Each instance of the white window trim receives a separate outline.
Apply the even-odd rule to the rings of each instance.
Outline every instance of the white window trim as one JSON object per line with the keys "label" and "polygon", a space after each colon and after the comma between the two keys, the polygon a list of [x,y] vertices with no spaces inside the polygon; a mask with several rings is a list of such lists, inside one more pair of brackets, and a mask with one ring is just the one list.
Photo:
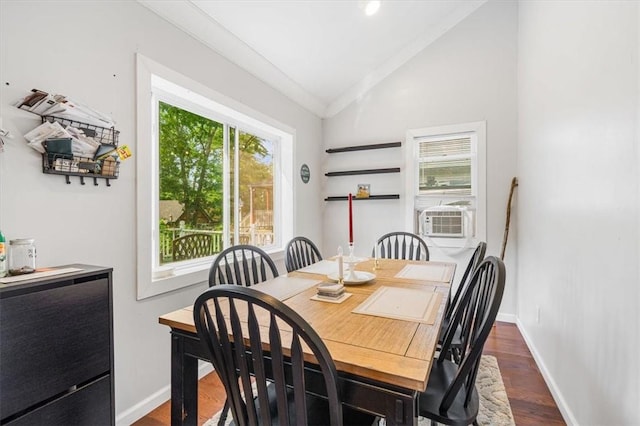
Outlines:
{"label": "white window trim", "polygon": [[[155,117],[152,110],[152,75],[174,83],[217,104],[216,108],[227,123],[237,125],[244,130],[254,131],[258,134],[264,133],[263,129],[280,139],[279,148],[280,163],[274,174],[280,189],[276,203],[280,206],[293,206],[293,160],[295,141],[295,129],[281,123],[152,60],[138,53],[136,57],[137,71],[137,180],[137,299],[139,300],[190,286],[207,282],[211,259],[186,262],[175,268],[155,267],[153,238],[157,238],[157,223],[152,218],[157,216],[157,178],[158,174],[157,147],[153,146],[153,121]],[[273,217],[281,230],[279,237],[274,246],[265,250],[277,261],[282,256],[283,250],[282,243],[293,237],[294,209],[281,208]]]}
{"label": "white window trim", "polygon": [[[486,198],[486,121],[474,122],[425,128],[411,129],[406,132],[405,149],[405,223],[410,232],[414,232],[415,212],[420,203],[419,197],[424,198],[456,199],[475,198],[476,204],[476,229],[475,236],[469,243],[475,245],[480,241],[486,241],[487,229]],[[418,156],[418,140],[426,137],[445,136],[472,132],[476,135],[477,141],[475,148],[476,152],[476,173],[472,173],[472,195],[439,194],[427,195],[419,195],[418,182],[419,177]],[[461,239],[445,238],[436,238],[438,244],[444,247],[459,247]]]}

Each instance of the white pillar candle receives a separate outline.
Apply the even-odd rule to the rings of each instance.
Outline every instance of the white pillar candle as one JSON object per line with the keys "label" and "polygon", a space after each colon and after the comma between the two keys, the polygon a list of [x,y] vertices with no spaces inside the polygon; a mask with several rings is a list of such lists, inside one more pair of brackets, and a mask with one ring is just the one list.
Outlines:
{"label": "white pillar candle", "polygon": [[343,281],[343,251],[341,246],[339,246],[338,249],[338,277],[339,281]]}

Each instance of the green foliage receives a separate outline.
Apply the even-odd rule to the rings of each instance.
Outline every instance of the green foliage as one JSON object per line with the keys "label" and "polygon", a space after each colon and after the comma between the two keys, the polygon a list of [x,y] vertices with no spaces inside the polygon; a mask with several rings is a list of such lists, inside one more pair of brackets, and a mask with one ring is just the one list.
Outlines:
{"label": "green foliage", "polygon": [[217,209],[219,217],[221,212],[222,182],[222,144],[223,128],[221,124],[174,106],[161,102],[159,107],[160,139],[160,199],[169,200],[173,199],[181,201],[184,206],[184,214],[182,218],[188,225],[195,226],[199,212],[213,213]]}
{"label": "green foliage", "polygon": [[[179,200],[184,206],[184,213],[180,220],[184,220],[187,228],[195,228],[197,224],[205,225],[209,229],[221,229],[223,213],[223,124],[160,101],[159,108],[160,156],[160,200]],[[243,216],[249,211],[249,184],[273,183],[272,148],[271,143],[256,136],[240,132],[240,196],[243,201]],[[268,201],[271,207],[273,202],[267,200],[270,196],[264,194],[254,198],[254,209],[265,208]],[[231,167],[235,163],[231,154]]]}

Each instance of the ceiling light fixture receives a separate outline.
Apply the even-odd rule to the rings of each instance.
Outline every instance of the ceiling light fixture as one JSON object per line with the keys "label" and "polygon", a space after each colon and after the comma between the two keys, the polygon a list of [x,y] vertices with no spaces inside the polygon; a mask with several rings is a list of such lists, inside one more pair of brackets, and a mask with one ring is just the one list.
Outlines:
{"label": "ceiling light fixture", "polygon": [[365,8],[365,13],[367,16],[371,16],[375,14],[379,9],[381,4],[381,0],[371,0],[366,3]]}

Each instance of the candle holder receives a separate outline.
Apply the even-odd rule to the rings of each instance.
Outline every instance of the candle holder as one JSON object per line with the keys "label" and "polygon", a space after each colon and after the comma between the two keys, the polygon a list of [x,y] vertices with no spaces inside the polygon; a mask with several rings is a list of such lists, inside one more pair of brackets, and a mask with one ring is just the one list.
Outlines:
{"label": "candle holder", "polygon": [[346,260],[347,266],[348,264],[348,275],[347,280],[352,281],[356,280],[355,267],[356,262],[357,264],[357,259],[355,258],[354,251],[354,243],[350,241],[349,246],[349,254]]}
{"label": "candle holder", "polygon": [[374,263],[373,270],[377,270],[381,269],[380,265],[379,248],[377,244],[376,245],[374,251]]}

